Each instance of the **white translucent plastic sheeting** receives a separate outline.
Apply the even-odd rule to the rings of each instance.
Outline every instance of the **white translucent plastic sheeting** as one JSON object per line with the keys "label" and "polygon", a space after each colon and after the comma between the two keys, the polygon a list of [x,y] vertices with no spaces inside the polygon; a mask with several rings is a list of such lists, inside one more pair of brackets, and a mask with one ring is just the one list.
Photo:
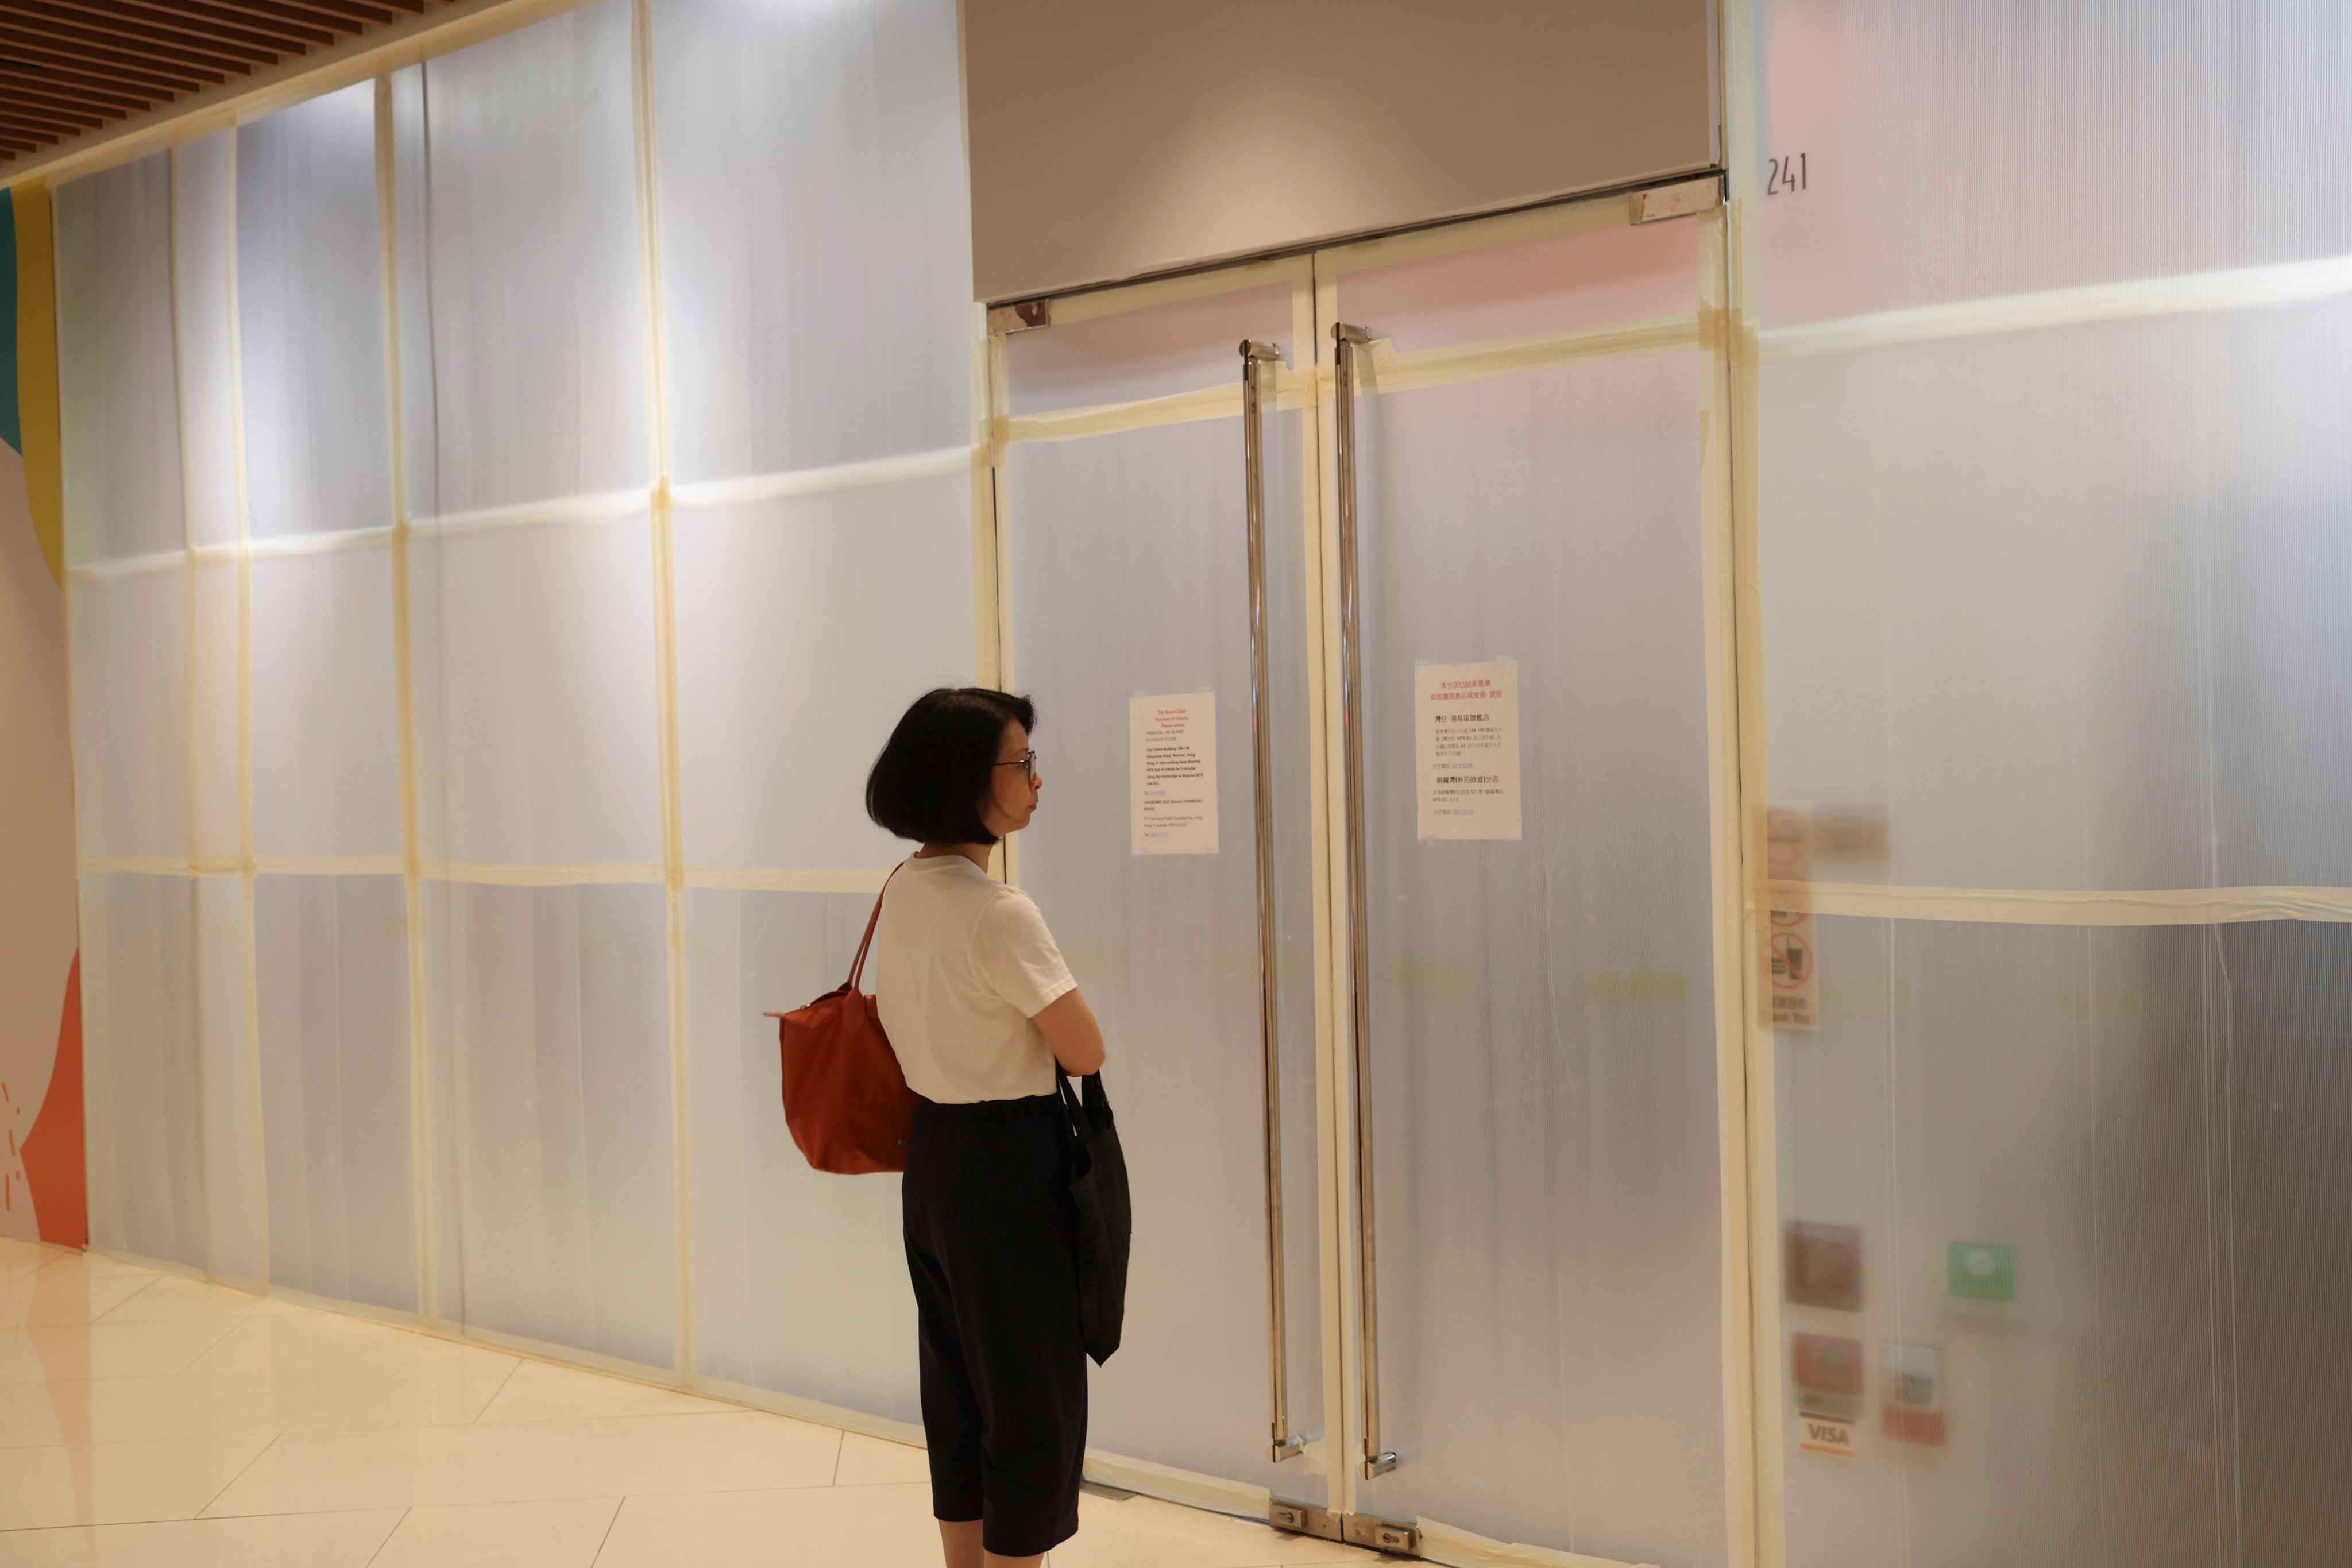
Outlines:
{"label": "white translucent plastic sheeting", "polygon": [[[1367,1512],[1452,1521],[1497,1538],[1627,1562],[1725,1563],[1718,1140],[1701,554],[1701,357],[1686,354],[1575,366],[1358,402],[1374,1161],[1377,1196],[1381,1440],[1402,1462],[1359,1492]],[[1415,666],[1516,659],[1523,837],[1483,843],[1416,838]],[[1677,271],[1695,294],[1688,225]]]}
{"label": "white translucent plastic sheeting", "polygon": [[1218,388],[1239,389],[1239,341],[1288,342],[1293,332],[1294,283],[1286,278],[1268,282],[1057,325],[1049,330],[1012,332],[1003,339],[1008,372],[1008,412],[1018,415],[1121,403]]}
{"label": "white translucent plastic sheeting", "polygon": [[187,567],[102,579],[75,578],[69,581],[76,828],[83,855],[184,858],[187,852]]}
{"label": "white translucent plastic sheeting", "polygon": [[873,903],[873,896],[696,890],[686,895],[694,1266],[696,1371],[713,1379],[792,1394],[909,1423],[919,1423],[916,1318],[902,1239],[897,1177],[815,1173],[793,1143],[782,1113],[778,1026],[763,1013],[793,1009],[843,983]]}
{"label": "white translucent plastic sheeting", "polygon": [[263,877],[257,879],[256,929],[262,1088],[272,1281],[315,1294],[411,1312],[418,1307],[410,1133],[410,1068],[405,890],[396,877]]}
{"label": "white translucent plastic sheeting", "polygon": [[956,6],[951,0],[872,0],[871,4],[794,5],[762,0],[664,0],[654,7],[652,48],[662,223],[663,287],[675,475],[684,481],[815,468],[968,444],[973,425],[968,369],[973,331]]}
{"label": "white translucent plastic sheeting", "polygon": [[1763,378],[1766,641],[1774,802],[1884,805],[1891,827],[1884,859],[1814,868],[1822,878],[1944,886],[2085,889],[2352,884],[2352,837],[2341,828],[2352,750],[2344,671],[2352,654],[2352,556],[2331,523],[2352,506],[2352,451],[2318,413],[2351,397],[2352,301],[2337,300],[1908,345],[1768,364]]}
{"label": "white translucent plastic sheeting", "polygon": [[[1013,684],[1036,701],[1043,804],[1019,844],[1020,881],[1037,900],[1107,1036],[1106,1086],[1118,1114],[1133,1195],[1136,1234],[1121,1352],[1094,1375],[1088,1440],[1097,1447],[1321,1501],[1325,1484],[1297,1460],[1270,1464],[1266,1215],[1244,456],[1241,420],[1230,417],[1013,447],[1007,489]],[[1313,744],[1305,668],[1309,629],[1297,413],[1266,415],[1268,723],[1276,762],[1276,852],[1289,1411],[1294,1436],[1323,1430],[1317,1208],[1313,899],[1307,770]],[[1133,855],[1130,816],[1129,699],[1202,690],[1215,694],[1217,854]],[[1119,342],[1156,345],[1129,363],[1106,353],[1089,367],[1097,383],[1149,375],[1161,356],[1205,362],[1202,341],[1224,346],[1221,379],[1237,387],[1244,332],[1293,343],[1263,299],[1224,297],[1224,314],[1181,308],[1172,322],[1130,321]],[[1056,357],[1048,378],[1066,395],[1076,351]]]}
{"label": "white translucent plastic sheeting", "polygon": [[179,433],[176,412],[170,240],[171,154],[160,153],[61,185],[55,197],[59,361],[67,560],[76,563],[178,550],[184,545]]}
{"label": "white translucent plastic sheeting", "polygon": [[400,855],[403,849],[392,603],[392,557],[385,548],[257,558],[251,563],[252,724],[255,849],[262,855]]}
{"label": "white translucent plastic sheeting", "polygon": [[180,458],[184,468],[186,542],[197,545],[230,545],[239,540],[241,497],[236,331],[233,301],[236,132],[215,132],[173,148],[171,156],[171,283],[176,350]]}
{"label": "white translucent plastic sheeting", "polygon": [[[2345,13],[2336,0],[2179,0],[2154,8],[2139,0],[2075,0],[2033,7],[1948,5],[1939,0],[1757,0],[1760,158],[1796,163],[1800,187],[1765,195],[1759,204],[1764,318],[1769,326],[2064,287],[2352,254],[2352,129],[2341,110],[2352,85]],[[1757,168],[1759,191],[1777,170]]]}
{"label": "white translucent plastic sheeting", "polygon": [[403,377],[427,389],[432,467],[409,486],[412,512],[442,514],[646,486],[651,482],[646,344],[636,199],[629,0],[604,0],[425,63],[421,90],[394,103],[422,115],[397,144],[422,192],[419,231],[429,327],[425,354],[404,353]]}
{"label": "white translucent plastic sheeting", "polygon": [[450,1115],[435,1119],[435,1139],[449,1147],[459,1322],[659,1367],[675,1367],[678,1270],[667,1032],[667,914],[660,887],[518,887],[426,883],[425,948],[432,1073],[450,1085]]}
{"label": "white translucent plastic sheeting", "polygon": [[1689,313],[1694,310],[1689,225],[1660,223],[1643,226],[1615,224],[1433,255],[1421,259],[1340,273],[1347,321],[1366,325],[1400,353],[1570,332]]}
{"label": "white translucent plastic sheeting", "polygon": [[184,616],[188,631],[186,659],[187,820],[191,857],[232,859],[244,854],[244,774],[239,739],[241,587],[237,563],[208,558],[195,562],[185,577],[173,573],[173,579],[191,583]]}
{"label": "white translucent plastic sheeting", "polygon": [[365,81],[242,127],[237,132],[236,256],[250,532],[256,539],[383,527],[392,521],[381,258],[376,213],[373,84]]}
{"label": "white translucent plastic sheeting", "polygon": [[251,1023],[252,937],[245,883],[239,877],[197,877],[190,885],[203,1178],[201,1189],[206,1223],[208,1272],[232,1279],[257,1284],[268,1278],[257,1148],[261,1138]]}
{"label": "white translucent plastic sheeting", "polygon": [[961,471],[929,479],[680,512],[674,536],[685,857],[694,865],[820,868],[887,867],[906,849],[864,814],[865,778],[902,712],[924,689],[973,681],[971,479]]}
{"label": "white translucent plastic sheeting", "polygon": [[[2352,1055],[2341,1022],[2352,1001],[2352,933],[2294,923],[2116,931],[1823,919],[1821,1031],[1780,1051],[1780,1206],[1784,1221],[1849,1226],[1859,1231],[1860,1310],[1797,1301],[1781,1307],[1784,1328],[1859,1344],[1865,1373],[1856,1459],[1791,1453],[1787,1466],[1790,1561],[1956,1566],[1996,1553],[2031,1559],[2208,1564],[2234,1535],[2245,1562],[2326,1561],[2352,1529],[2352,1504],[2331,1481],[2352,1458],[2336,1392],[2352,1368],[2341,1327],[2352,1259],[2336,1244],[2352,1213],[2352,1163],[2339,1132],[2352,1102]],[[1881,1418],[1888,1343],[1924,1346],[1940,1354],[1941,1442],[1902,1442]],[[1951,1256],[1955,1244],[2010,1247],[2010,1300],[1972,1300]],[[1786,1352],[1776,1373],[1799,1403]]]}
{"label": "white translucent plastic sheeting", "polygon": [[192,879],[133,875],[84,875],[80,879],[89,1223],[92,1245],[204,1269],[207,1265],[202,1076],[197,1037]]}
{"label": "white translucent plastic sheeting", "polygon": [[426,858],[502,864],[659,863],[663,857],[656,707],[651,527],[643,514],[593,523],[545,525],[422,538],[412,548],[415,728],[421,843]]}

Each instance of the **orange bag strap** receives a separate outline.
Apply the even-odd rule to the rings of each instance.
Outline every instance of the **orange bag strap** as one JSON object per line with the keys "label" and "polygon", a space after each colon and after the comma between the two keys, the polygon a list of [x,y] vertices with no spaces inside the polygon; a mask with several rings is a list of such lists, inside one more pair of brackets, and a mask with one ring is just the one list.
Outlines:
{"label": "orange bag strap", "polygon": [[878,895],[844,989],[856,989],[862,974],[862,971],[877,923],[883,898],[889,881],[904,865],[902,861],[886,879],[884,888]]}

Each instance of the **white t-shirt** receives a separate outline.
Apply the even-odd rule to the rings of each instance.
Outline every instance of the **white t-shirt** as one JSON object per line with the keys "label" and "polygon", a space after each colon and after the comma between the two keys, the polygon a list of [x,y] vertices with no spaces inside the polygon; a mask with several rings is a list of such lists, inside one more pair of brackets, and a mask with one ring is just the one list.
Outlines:
{"label": "white t-shirt", "polygon": [[879,1016],[911,1089],[934,1102],[957,1104],[1055,1093],[1053,1054],[1032,1017],[1076,985],[1034,903],[1020,889],[994,880],[961,854],[909,858],[887,885],[877,928],[874,982]]}

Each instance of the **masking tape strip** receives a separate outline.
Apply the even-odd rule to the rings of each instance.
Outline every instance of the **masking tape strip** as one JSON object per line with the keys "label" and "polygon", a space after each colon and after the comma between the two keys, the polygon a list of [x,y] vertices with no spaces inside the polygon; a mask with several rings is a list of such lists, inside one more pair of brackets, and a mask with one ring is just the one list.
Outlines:
{"label": "masking tape strip", "polygon": [[659,170],[653,54],[655,37],[652,0],[633,0],[631,10],[632,117],[648,414],[656,478],[651,514],[655,672],[663,840],[670,1128],[673,1157],[673,1219],[676,1275],[673,1360],[680,1376],[690,1376],[695,1363],[691,1114],[685,914],[673,482],[661,262]]}
{"label": "masking tape strip", "polygon": [[[677,508],[713,507],[855,488],[888,485],[969,471],[976,448],[961,447],[876,460],[672,487],[671,504]],[[67,569],[70,579],[94,582],[177,569],[190,563],[233,563],[242,556],[284,556],[375,548],[394,543],[394,528],[376,527],[253,539],[241,547],[233,541],[73,564]],[[408,519],[406,526],[412,535],[446,536],[510,528],[603,521],[650,511],[657,500],[654,487],[567,498],[556,498],[479,510]]]}
{"label": "masking tape strip", "polygon": [[1498,1542],[1444,1524],[1423,1520],[1418,1521],[1421,1555],[1426,1560],[1469,1568],[1628,1568],[1627,1564],[1605,1558]]}
{"label": "masking tape strip", "polygon": [[374,79],[373,136],[386,395],[391,556],[392,634],[394,678],[396,759],[401,823],[409,1089],[410,1180],[418,1311],[428,1322],[439,1317],[438,1251],[433,1181],[432,1096],[429,1049],[418,792],[415,742],[415,681],[411,626],[412,599],[403,361],[394,86],[389,73]]}
{"label": "masking tape strip", "polygon": [[685,868],[685,886],[699,889],[817,893],[878,893],[891,868],[872,868],[804,869],[690,866]]}
{"label": "masking tape strip", "polygon": [[[258,875],[321,876],[402,876],[408,865],[403,855],[319,855],[257,854],[248,860],[240,857],[81,856],[77,862],[78,875],[140,875],[167,877],[242,876],[248,868]],[[419,879],[486,886],[545,887],[613,885],[660,885],[666,880],[664,865],[654,862],[597,862],[548,865],[419,860]],[[681,886],[695,889],[856,894],[878,892],[891,868],[813,868],[688,866],[682,868]]]}
{"label": "masking tape strip", "polygon": [[1240,416],[1241,390],[1236,383],[1129,402],[1020,416],[999,416],[1003,443],[1066,440],[1160,426]]}
{"label": "masking tape strip", "polygon": [[[1707,342],[1703,316],[1695,312],[1613,326],[1527,338],[1398,352],[1387,339],[1374,342],[1366,390],[1385,393],[1416,390],[1579,363],[1628,359],[1696,350]],[[1001,421],[1007,443],[1076,439],[1157,426],[1239,416],[1242,393],[1235,383],[1121,403],[1009,416]],[[1278,376],[1275,406],[1295,410],[1317,400],[1323,372],[1284,367]]]}
{"label": "masking tape strip", "polygon": [[1775,361],[1940,340],[2270,304],[2302,302],[2352,293],[2352,256],[2129,281],[1919,307],[1766,331],[1760,335],[1764,358]]}
{"label": "masking tape strip", "polygon": [[1703,345],[1702,316],[1696,312],[1595,329],[1587,329],[1526,339],[1400,352],[1387,340],[1377,340],[1372,347],[1369,390],[1390,393],[1429,388],[1578,363],[1630,359],[1696,350]]}
{"label": "masking tape strip", "polygon": [[[1741,551],[1735,508],[1735,466],[1742,458],[1733,410],[1738,394],[1734,340],[1717,331],[1699,364],[1701,386],[1702,619],[1707,749],[1709,878],[1718,1162],[1718,1344],[1727,1563],[1753,1568],[1752,1530],[1754,1314],[1748,1238],[1751,1210],[1748,1110],[1753,1009],[1747,994],[1743,955],[1748,945],[1741,792],[1741,722],[1738,633]],[[1701,310],[1706,320],[1722,321],[1732,309],[1730,215],[1717,207],[1700,215],[1696,225]]]}
{"label": "masking tape strip", "polygon": [[420,875],[425,880],[473,885],[542,888],[607,885],[665,885],[665,868],[661,862],[615,862],[551,865],[504,864],[428,859],[421,863]]}
{"label": "masking tape strip", "polygon": [[2196,925],[2265,921],[2352,921],[2352,889],[2284,886],[2117,891],[1972,889],[1771,880],[1764,884],[1765,904],[1771,910],[1850,917],[2092,927]]}
{"label": "masking tape strip", "polygon": [[1129,1458],[1090,1447],[1086,1450],[1083,1473],[1088,1481],[1197,1508],[1263,1521],[1269,1517],[1271,1500],[1269,1489],[1145,1460]]}
{"label": "masking tape strip", "polygon": [[725,506],[855,488],[887,485],[929,478],[968,474],[976,450],[970,445],[812,469],[674,485],[670,493],[673,505],[679,508]]}
{"label": "masking tape strip", "polygon": [[252,542],[247,450],[242,375],[241,285],[237,244],[239,236],[240,140],[232,131],[226,139],[226,281],[232,470],[234,474],[236,558],[236,797],[243,926],[243,992],[251,1178],[254,1187],[257,1274],[265,1282],[271,1275],[270,1224],[258,974],[257,904],[255,865]]}
{"label": "masking tape strip", "polygon": [[411,535],[440,536],[550,524],[594,522],[650,511],[655,500],[653,486],[569,497],[551,498],[475,510],[411,518],[406,521]]}

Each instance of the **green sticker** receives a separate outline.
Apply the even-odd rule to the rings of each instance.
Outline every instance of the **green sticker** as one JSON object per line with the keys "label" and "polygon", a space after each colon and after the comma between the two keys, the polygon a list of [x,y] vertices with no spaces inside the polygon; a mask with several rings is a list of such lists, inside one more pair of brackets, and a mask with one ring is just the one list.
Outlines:
{"label": "green sticker", "polygon": [[2007,1245],[1969,1242],[1948,1243],[1948,1290],[1953,1298],[1990,1302],[2012,1302],[2016,1294],[2012,1248]]}

